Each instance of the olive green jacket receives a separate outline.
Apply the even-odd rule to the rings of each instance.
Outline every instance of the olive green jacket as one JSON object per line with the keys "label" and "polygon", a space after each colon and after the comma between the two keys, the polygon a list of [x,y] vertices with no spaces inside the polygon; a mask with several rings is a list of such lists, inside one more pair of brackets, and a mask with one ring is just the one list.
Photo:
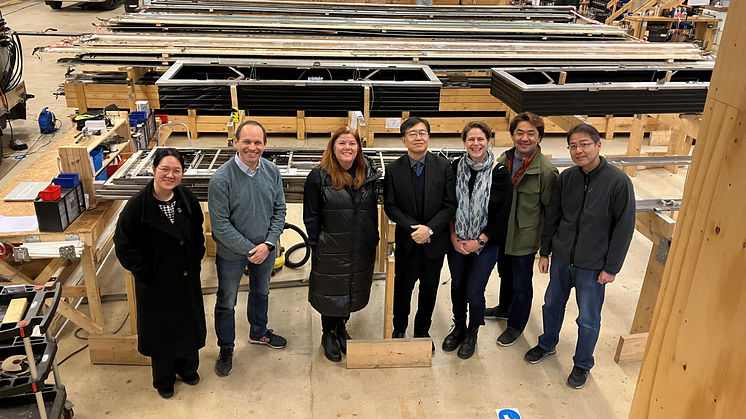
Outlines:
{"label": "olive green jacket", "polygon": [[[557,168],[552,165],[539,148],[538,153],[513,189],[513,196],[507,230],[505,253],[511,255],[518,256],[534,254],[540,249],[541,234],[543,229],[545,208],[549,203],[556,180],[559,174]],[[514,156],[515,148],[511,148],[505,152],[498,158],[498,162],[507,166],[510,159]]]}

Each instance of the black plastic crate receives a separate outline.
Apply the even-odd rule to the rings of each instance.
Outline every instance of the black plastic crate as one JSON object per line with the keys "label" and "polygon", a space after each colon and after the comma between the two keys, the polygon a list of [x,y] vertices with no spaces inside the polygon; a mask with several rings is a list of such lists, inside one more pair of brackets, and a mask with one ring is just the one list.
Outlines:
{"label": "black plastic crate", "polygon": [[[24,393],[0,399],[0,409],[2,409],[1,417],[8,418],[23,418],[36,419],[40,418],[38,407],[34,393]],[[48,418],[72,418],[73,414],[72,409],[66,408],[67,399],[65,386],[56,386],[52,384],[45,384],[41,391]]]}
{"label": "black plastic crate", "polygon": [[[31,376],[30,370],[27,366],[24,373],[16,375],[5,371],[0,368],[0,398],[31,392],[36,392],[43,387],[44,382],[52,369],[52,365],[55,358],[57,347],[56,342],[53,337],[43,336],[33,336],[29,338],[34,356],[33,362],[36,366],[38,377],[34,380]],[[23,338],[18,337],[12,340],[0,343],[0,365],[4,361],[11,357],[25,357],[26,353]],[[26,358],[27,363],[33,361]]]}
{"label": "black plastic crate", "polygon": [[[34,326],[39,326],[40,333],[45,333],[53,318],[61,296],[61,287],[58,282],[54,288],[50,290],[41,286],[25,285],[10,285],[0,287],[0,306],[7,307],[13,299],[20,298],[25,298],[28,302],[26,312],[22,320],[16,322],[0,324],[0,341],[20,337],[31,336]],[[45,309],[45,300],[52,299],[50,306]]]}
{"label": "black plastic crate", "polygon": [[54,201],[44,201],[38,196],[34,201],[34,206],[40,232],[62,232],[79,216],[85,211],[85,204],[83,188],[80,182],[73,188],[61,188],[61,197]]}

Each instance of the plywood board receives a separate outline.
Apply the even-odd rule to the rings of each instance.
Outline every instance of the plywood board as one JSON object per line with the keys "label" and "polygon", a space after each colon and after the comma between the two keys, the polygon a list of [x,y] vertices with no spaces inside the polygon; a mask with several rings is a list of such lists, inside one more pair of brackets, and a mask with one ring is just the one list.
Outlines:
{"label": "plywood board", "polygon": [[431,367],[431,354],[432,340],[428,338],[416,338],[414,339],[359,340],[349,340],[347,350],[347,369],[395,368],[408,367]]}

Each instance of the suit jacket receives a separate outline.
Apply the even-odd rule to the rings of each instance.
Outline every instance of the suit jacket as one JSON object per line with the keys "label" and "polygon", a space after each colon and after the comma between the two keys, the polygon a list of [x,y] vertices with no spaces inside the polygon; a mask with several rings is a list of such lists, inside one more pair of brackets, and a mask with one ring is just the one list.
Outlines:
{"label": "suit jacket", "polygon": [[450,162],[446,159],[427,152],[424,170],[424,210],[422,215],[418,217],[416,205],[409,158],[406,154],[388,165],[385,172],[384,183],[384,210],[388,217],[397,224],[395,238],[397,250],[406,253],[410,253],[416,243],[411,237],[413,230],[410,226],[419,224],[426,225],[433,231],[430,243],[422,244],[425,255],[430,258],[436,258],[444,256],[449,250],[451,245],[449,226],[449,222],[455,215],[457,207],[455,188],[455,178]]}

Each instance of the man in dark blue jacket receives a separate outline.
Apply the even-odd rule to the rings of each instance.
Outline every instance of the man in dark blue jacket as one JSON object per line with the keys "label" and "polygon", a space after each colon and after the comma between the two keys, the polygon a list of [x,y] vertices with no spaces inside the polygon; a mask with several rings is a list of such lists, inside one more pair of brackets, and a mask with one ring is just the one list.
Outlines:
{"label": "man in dark blue jacket", "polygon": [[[550,203],[546,211],[539,265],[540,273],[551,273],[543,308],[544,333],[540,336],[538,345],[527,352],[524,359],[533,364],[555,353],[571,288],[575,287],[579,313],[576,322],[579,328],[573,369],[567,380],[569,386],[578,389],[582,388],[594,363],[593,353],[599,335],[601,313],[605,291],[605,284],[613,282],[625,259],[635,229],[635,199],[633,186],[628,176],[618,168],[611,166],[600,156],[601,144],[599,132],[591,125],[581,124],[571,129],[567,137],[571,158],[578,165],[562,172],[557,180]],[[553,255],[549,270],[549,254]]]}

